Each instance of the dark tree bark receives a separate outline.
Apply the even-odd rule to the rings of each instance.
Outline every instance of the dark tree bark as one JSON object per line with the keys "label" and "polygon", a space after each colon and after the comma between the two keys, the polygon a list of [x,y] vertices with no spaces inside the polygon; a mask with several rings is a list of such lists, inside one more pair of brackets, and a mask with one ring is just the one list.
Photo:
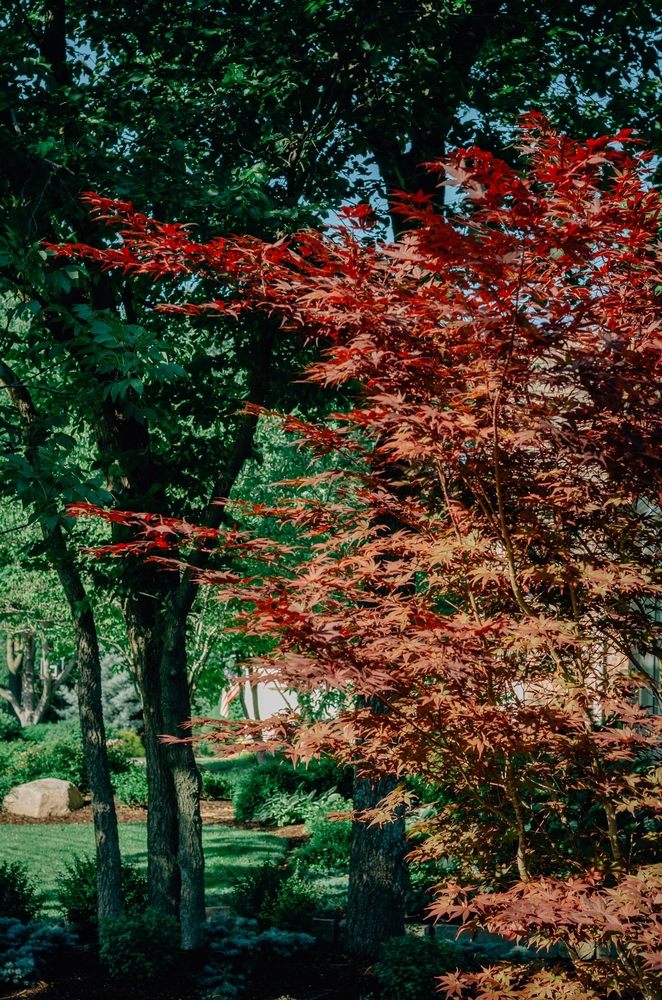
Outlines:
{"label": "dark tree bark", "polygon": [[97,864],[98,914],[100,920],[107,916],[114,916],[122,911],[121,862],[116,814],[106,748],[106,738],[102,709],[99,652],[95,623],[76,564],[59,527],[52,531],[44,526],[43,531],[51,560],[54,564],[71,609],[76,643],[78,671],[77,690],[85,761],[92,797],[92,809],[95,832]]}
{"label": "dark tree bark", "polygon": [[[186,743],[168,746],[168,761],[171,769],[177,803],[178,831],[178,860],[181,877],[181,897],[180,916],[183,948],[188,950],[202,946],[205,914],[204,903],[204,860],[201,837],[200,798],[201,778],[196,765],[192,747]],[[211,555],[210,548],[201,548],[192,554],[191,560],[194,570],[185,572],[179,584],[166,597],[163,630],[163,646],[160,675],[164,733],[178,737],[183,735],[182,725],[191,715],[187,665],[186,632],[188,616],[193,606],[199,586],[193,573],[206,565]],[[253,414],[246,414],[241,419],[227,466],[216,482],[200,521],[204,526],[218,528],[223,521],[225,503],[236,480],[252,449],[257,420]],[[274,332],[273,321],[265,319],[262,324],[255,351],[255,361],[251,375],[248,400],[258,405],[264,402],[269,384]]]}
{"label": "dark tree bark", "polygon": [[162,708],[160,669],[162,648],[152,600],[144,596],[131,594],[124,602],[124,616],[143,705],[148,795],[147,837],[148,841],[148,889],[150,906],[162,914],[178,917],[180,908],[180,873],[178,863],[178,828],[175,789],[166,749],[159,739],[165,730]]}
{"label": "dark tree bark", "polygon": [[[193,747],[189,744],[173,744],[159,748],[165,753],[176,800],[178,838],[176,854],[180,877],[180,903],[181,947],[186,951],[203,946],[205,915],[204,870],[200,808],[201,777],[195,762]],[[171,617],[166,620],[164,632],[164,646],[161,659],[161,699],[164,727],[162,732],[179,737],[183,735],[182,724],[191,716],[186,658],[186,623]]]}
{"label": "dark tree bark", "polygon": [[[405,904],[409,887],[409,880],[405,857],[407,846],[405,836],[404,817],[381,827],[353,821],[350,851],[350,869],[346,929],[346,948],[352,955],[371,960],[377,957],[380,945],[392,937],[404,935]],[[392,775],[373,784],[369,778],[354,776],[354,809],[359,810],[374,808],[381,799],[396,787],[398,780]]]}

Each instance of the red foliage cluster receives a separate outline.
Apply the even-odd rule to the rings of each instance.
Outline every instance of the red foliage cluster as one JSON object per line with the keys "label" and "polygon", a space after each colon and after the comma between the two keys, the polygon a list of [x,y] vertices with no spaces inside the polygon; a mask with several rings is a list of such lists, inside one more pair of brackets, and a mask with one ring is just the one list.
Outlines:
{"label": "red foliage cluster", "polygon": [[[268,573],[251,579],[205,576],[237,604],[238,627],[278,639],[274,653],[259,663],[285,685],[308,691],[324,686],[352,694],[354,708],[310,726],[296,717],[217,725],[216,740],[229,746],[246,735],[305,756],[324,748],[370,772],[417,776],[435,789],[434,804],[421,810],[403,785],[372,819],[386,819],[401,804],[413,812],[417,856],[442,860],[433,913],[542,944],[564,943],[573,962],[564,969],[502,966],[474,976],[445,977],[447,995],[485,999],[622,995],[660,998],[662,871],[659,847],[662,718],[639,705],[642,687],[657,698],[649,673],[659,629],[662,421],[660,308],[659,195],[647,185],[646,160],[627,132],[582,144],[558,134],[532,114],[522,126],[523,173],[474,148],[430,168],[460,184],[470,200],[465,216],[448,219],[425,197],[399,197],[399,208],[417,225],[398,243],[381,247],[364,239],[365,213],[356,213],[348,228],[331,237],[307,231],[272,246],[242,239],[196,244],[182,227],[161,227],[123,205],[95,200],[105,216],[124,225],[122,250],[59,249],[157,276],[188,270],[221,279],[234,308],[276,310],[288,325],[325,340],[325,353],[307,376],[318,383],[358,385],[357,408],[322,426],[288,419],[287,426],[317,452],[344,455],[344,469],[307,481],[324,500],[295,500],[270,513],[291,523],[312,548],[312,556],[292,570],[291,554],[270,543]],[[260,544],[228,537],[259,559]],[[584,962],[587,947],[596,945],[602,957]]]}

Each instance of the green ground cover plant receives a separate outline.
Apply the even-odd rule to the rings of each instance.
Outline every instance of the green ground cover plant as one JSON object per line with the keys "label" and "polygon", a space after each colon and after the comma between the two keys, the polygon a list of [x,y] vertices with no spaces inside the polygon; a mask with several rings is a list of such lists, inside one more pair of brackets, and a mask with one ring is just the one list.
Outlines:
{"label": "green ground cover plant", "polygon": [[294,856],[297,867],[312,873],[346,873],[349,869],[349,861],[351,830],[351,821],[347,820],[332,821],[324,813],[318,813],[306,822],[306,829],[310,836],[309,840],[294,851]]}
{"label": "green ground cover plant", "polygon": [[[242,821],[260,820],[266,822],[271,815],[269,803],[273,801],[274,810],[278,809],[282,819],[284,806],[289,817],[296,814],[297,818],[287,818],[286,822],[302,822],[311,812],[303,798],[311,793],[316,796],[336,790],[343,799],[350,799],[352,792],[352,774],[350,768],[339,768],[331,758],[324,757],[319,760],[311,760],[307,766],[294,767],[290,761],[271,755],[264,763],[247,770],[232,788],[232,800],[236,818]],[[301,808],[296,812],[288,807],[291,803],[279,796],[299,794],[301,798]]]}
{"label": "green ground cover plant", "polygon": [[128,770],[112,776],[113,789],[119,803],[126,806],[147,807],[147,779],[146,766],[139,764],[131,764]]}

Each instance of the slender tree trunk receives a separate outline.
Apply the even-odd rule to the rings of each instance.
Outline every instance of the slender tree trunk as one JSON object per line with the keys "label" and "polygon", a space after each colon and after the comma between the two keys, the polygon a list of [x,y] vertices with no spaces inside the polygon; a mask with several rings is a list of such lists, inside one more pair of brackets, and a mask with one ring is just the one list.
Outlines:
{"label": "slender tree trunk", "polygon": [[162,646],[150,598],[131,595],[126,601],[124,607],[125,621],[143,704],[148,795],[147,837],[148,841],[148,889],[150,906],[160,913],[171,916],[179,916],[180,876],[177,858],[178,846],[178,828],[175,789],[166,749],[159,737],[166,731],[163,716],[160,671]]}
{"label": "slender tree trunk", "polygon": [[92,797],[92,809],[95,832],[97,865],[98,919],[119,914],[123,908],[121,878],[121,862],[116,814],[107,755],[101,696],[101,676],[96,628],[79,572],[60,528],[51,530],[43,526],[42,531],[52,561],[56,569],[71,609],[76,643],[78,671],[77,691],[85,761]]}
{"label": "slender tree trunk", "polygon": [[[101,699],[101,676],[96,625],[77,564],[69,549],[59,524],[52,530],[42,523],[42,533],[50,561],[56,570],[70,608],[77,650],[79,708],[85,760],[92,796],[92,810],[95,830],[98,891],[98,913],[100,918],[120,913],[123,907],[121,884],[121,863],[116,815],[108,762]],[[23,430],[26,460],[34,464],[38,462],[39,448],[48,436],[28,390],[17,378],[9,366],[0,363],[0,386],[6,390],[18,414]]]}
{"label": "slender tree trunk", "polygon": [[[204,942],[205,904],[204,881],[204,857],[202,847],[202,828],[200,810],[201,777],[196,765],[192,746],[188,744],[172,744],[165,748],[174,786],[177,805],[178,836],[177,857],[181,881],[180,915],[181,929],[181,948],[191,950],[202,946]],[[161,702],[163,709],[164,733],[179,737],[185,735],[181,725],[190,718],[191,712],[186,661],[186,618],[182,622],[177,616],[167,615],[164,631],[164,643],[161,664]]]}
{"label": "slender tree trunk", "polygon": [[[368,959],[376,959],[381,944],[392,937],[404,935],[405,904],[409,886],[408,871],[404,860],[407,848],[405,837],[404,818],[380,827],[354,821],[352,829],[346,931],[346,947],[351,954]],[[397,778],[390,776],[373,784],[371,780],[354,775],[354,809],[361,810],[372,808],[397,785]]]}
{"label": "slender tree trunk", "polygon": [[27,635],[24,641],[22,669],[22,707],[25,720],[24,724],[33,724],[36,699],[35,684],[35,670],[36,642],[33,636]]}

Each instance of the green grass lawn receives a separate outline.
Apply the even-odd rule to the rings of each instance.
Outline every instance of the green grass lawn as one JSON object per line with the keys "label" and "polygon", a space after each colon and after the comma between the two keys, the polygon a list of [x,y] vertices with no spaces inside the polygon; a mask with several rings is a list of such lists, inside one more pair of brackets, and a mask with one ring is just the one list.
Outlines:
{"label": "green grass lawn", "polygon": [[[74,855],[94,855],[94,837],[92,824],[0,825],[0,860],[23,862],[47,899],[46,911],[54,914],[58,911],[54,896],[60,872]],[[203,843],[205,855],[205,881],[208,906],[218,904],[229,890],[236,878],[267,860],[278,858],[284,853],[286,841],[267,832],[242,830],[219,826],[204,826],[203,831]],[[146,824],[121,824],[119,828],[120,842],[123,859],[146,867]]]}

